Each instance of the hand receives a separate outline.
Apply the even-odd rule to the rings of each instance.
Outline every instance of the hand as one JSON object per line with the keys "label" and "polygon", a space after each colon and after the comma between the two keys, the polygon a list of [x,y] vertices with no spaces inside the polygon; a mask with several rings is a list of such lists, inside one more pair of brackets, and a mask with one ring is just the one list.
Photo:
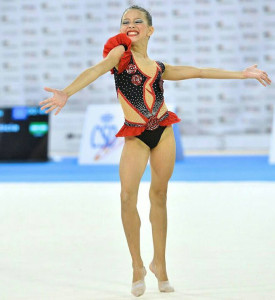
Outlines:
{"label": "hand", "polygon": [[257,64],[254,65],[243,70],[243,75],[244,73],[245,78],[254,78],[258,80],[262,85],[266,86],[265,82],[270,85],[271,84],[271,80],[269,78],[267,73],[261,70],[257,69]]}
{"label": "hand", "polygon": [[69,97],[66,93],[60,90],[59,90],[46,87],[43,89],[54,94],[52,97],[47,99],[40,102],[39,105],[43,105],[41,108],[41,110],[43,110],[47,108],[50,108],[44,112],[48,113],[52,111],[57,108],[55,115],[57,115],[65,105]]}

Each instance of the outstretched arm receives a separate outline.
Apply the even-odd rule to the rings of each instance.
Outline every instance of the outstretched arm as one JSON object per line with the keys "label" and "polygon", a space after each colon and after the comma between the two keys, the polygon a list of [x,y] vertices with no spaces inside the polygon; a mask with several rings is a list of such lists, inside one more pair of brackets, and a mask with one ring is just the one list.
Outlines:
{"label": "outstretched arm", "polygon": [[125,49],[123,45],[120,45],[111,50],[107,57],[94,66],[87,69],[78,76],[70,85],[63,89],[63,93],[64,92],[69,96],[73,95],[74,94],[88,85],[94,81],[99,77],[106,73],[118,64],[120,59],[124,53]]}
{"label": "outstretched arm", "polygon": [[249,67],[242,71],[231,71],[213,68],[200,68],[189,66],[173,66],[165,63],[165,70],[162,76],[162,79],[167,80],[181,80],[193,78],[198,78],[221,79],[239,79],[254,78],[258,80],[262,84],[265,86],[264,81],[268,84],[271,84],[271,80],[268,77],[267,73],[261,70],[257,69],[257,65],[252,65],[254,66]]}
{"label": "outstretched arm", "polygon": [[47,108],[46,113],[48,113],[57,108],[55,115],[57,115],[67,102],[68,98],[94,81],[99,77],[107,72],[119,63],[120,59],[123,55],[125,51],[124,45],[119,45],[110,51],[106,58],[101,61],[97,64],[87,69],[80,74],[72,83],[62,90],[59,90],[45,87],[45,91],[53,92],[54,95],[52,97],[40,102],[40,105],[44,105],[40,108],[43,110]]}

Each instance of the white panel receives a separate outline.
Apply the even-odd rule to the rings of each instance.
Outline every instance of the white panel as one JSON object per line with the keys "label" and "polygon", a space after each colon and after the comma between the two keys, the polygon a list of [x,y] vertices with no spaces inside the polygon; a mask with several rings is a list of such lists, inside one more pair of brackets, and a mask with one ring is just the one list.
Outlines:
{"label": "white panel", "polygon": [[119,164],[121,152],[124,144],[124,138],[116,138],[115,135],[124,123],[123,112],[119,104],[107,105],[102,105],[91,105],[87,108],[82,133],[82,137],[80,145],[79,156],[78,162],[81,164]]}

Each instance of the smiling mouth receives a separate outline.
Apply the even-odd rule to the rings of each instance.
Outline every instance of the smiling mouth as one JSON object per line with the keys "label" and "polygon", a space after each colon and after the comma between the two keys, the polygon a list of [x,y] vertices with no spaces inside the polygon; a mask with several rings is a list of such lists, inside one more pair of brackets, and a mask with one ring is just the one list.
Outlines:
{"label": "smiling mouth", "polygon": [[128,33],[127,31],[127,36],[137,36],[139,33],[135,31],[129,31]]}

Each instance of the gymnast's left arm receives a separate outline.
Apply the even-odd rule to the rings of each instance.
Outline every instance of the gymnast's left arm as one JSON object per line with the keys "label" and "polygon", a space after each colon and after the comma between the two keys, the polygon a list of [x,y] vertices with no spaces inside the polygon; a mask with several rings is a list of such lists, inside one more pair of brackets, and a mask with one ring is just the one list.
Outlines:
{"label": "gymnast's left arm", "polygon": [[194,78],[222,79],[241,79],[254,78],[258,80],[262,85],[266,86],[266,84],[271,84],[271,81],[266,72],[261,70],[257,69],[257,64],[247,68],[242,71],[230,71],[221,69],[213,68],[200,68],[189,66],[173,66],[165,63],[165,70],[162,76],[162,80],[182,80]]}

